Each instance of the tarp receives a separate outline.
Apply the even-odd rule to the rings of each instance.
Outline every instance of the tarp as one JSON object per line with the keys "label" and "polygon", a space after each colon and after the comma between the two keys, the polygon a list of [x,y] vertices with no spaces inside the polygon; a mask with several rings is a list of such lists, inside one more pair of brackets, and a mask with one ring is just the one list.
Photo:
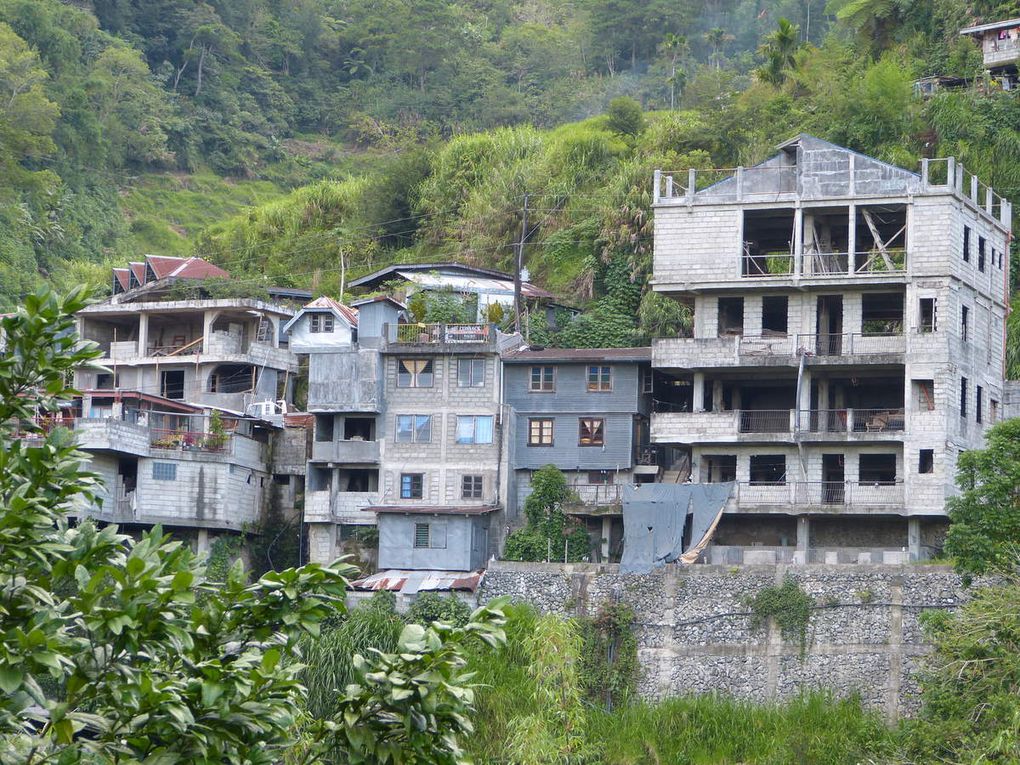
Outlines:
{"label": "tarp", "polygon": [[[705,484],[641,484],[623,487],[624,546],[621,561],[621,573],[649,573],[652,569],[672,562],[693,563],[711,540],[734,486],[732,482]],[[683,550],[684,531],[690,515],[690,544]]]}

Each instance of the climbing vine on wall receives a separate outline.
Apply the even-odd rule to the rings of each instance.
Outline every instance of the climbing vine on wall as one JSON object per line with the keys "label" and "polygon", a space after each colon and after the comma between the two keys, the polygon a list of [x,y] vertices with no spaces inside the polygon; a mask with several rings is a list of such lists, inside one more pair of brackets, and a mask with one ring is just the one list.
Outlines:
{"label": "climbing vine on wall", "polygon": [[807,631],[814,602],[810,595],[802,589],[792,577],[787,576],[782,585],[767,587],[756,594],[749,603],[752,613],[751,628],[758,629],[764,627],[771,616],[779,626],[784,639],[799,642],[802,652],[806,649],[807,639]]}
{"label": "climbing vine on wall", "polygon": [[635,691],[638,670],[637,641],[633,629],[635,616],[631,607],[624,603],[605,603],[595,616],[580,619],[583,648],[581,658],[580,677],[585,692],[591,701],[603,705],[609,710],[626,703]]}

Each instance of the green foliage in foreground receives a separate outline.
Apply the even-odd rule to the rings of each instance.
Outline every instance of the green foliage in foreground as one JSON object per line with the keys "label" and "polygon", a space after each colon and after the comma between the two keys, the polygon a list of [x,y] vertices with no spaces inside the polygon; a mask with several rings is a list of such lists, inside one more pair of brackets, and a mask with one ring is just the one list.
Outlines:
{"label": "green foliage in foreground", "polygon": [[957,482],[962,492],[948,501],[948,508],[952,524],[947,535],[946,552],[954,558],[958,570],[967,577],[991,571],[1015,570],[1020,549],[1020,485],[1020,417],[998,423],[986,432],[986,448],[967,451],[959,456],[957,463]]}
{"label": "green foliage in foreground", "polygon": [[922,716],[908,726],[910,746],[918,760],[967,763],[1020,763],[1020,578],[1013,574],[1003,582],[977,590],[974,598],[957,613],[933,612],[925,615],[929,632],[937,647],[922,682],[925,705]]}

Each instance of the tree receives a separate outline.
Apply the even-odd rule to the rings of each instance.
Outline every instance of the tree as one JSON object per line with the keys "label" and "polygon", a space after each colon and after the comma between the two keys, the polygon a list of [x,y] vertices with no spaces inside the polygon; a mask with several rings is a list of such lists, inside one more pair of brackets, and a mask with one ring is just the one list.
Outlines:
{"label": "tree", "polygon": [[724,59],[723,48],[728,42],[732,42],[735,38],[733,34],[727,33],[722,27],[714,27],[704,34],[704,38],[711,48],[710,60],[715,64],[716,69],[721,69],[722,61]]}
{"label": "tree", "polygon": [[607,114],[607,125],[613,132],[632,137],[639,135],[645,128],[645,122],[641,105],[635,100],[626,96],[621,96],[611,100]]}
{"label": "tree", "polygon": [[565,551],[567,560],[580,560],[590,554],[590,540],[585,529],[568,520],[563,509],[573,496],[562,471],[553,465],[546,465],[533,473],[531,484],[531,491],[525,500],[524,509],[527,520],[526,526],[511,533],[505,543],[504,555],[507,559],[537,561],[562,559]]}
{"label": "tree", "polygon": [[951,524],[946,541],[946,552],[954,558],[956,569],[967,577],[989,572],[1013,570],[1017,565],[1017,556],[1020,549],[1020,417],[999,423],[986,432],[986,449],[966,451],[957,460],[957,484],[962,492],[947,502]]}
{"label": "tree", "polygon": [[677,91],[681,91],[686,81],[686,72],[682,69],[678,70],[677,62],[686,58],[689,53],[690,47],[686,36],[672,33],[668,33],[659,48],[670,57],[670,75],[667,81],[670,86],[670,110],[675,108]]}
{"label": "tree", "polygon": [[[96,497],[96,476],[86,472],[69,430],[40,428],[36,419],[55,412],[75,395],[66,380],[99,355],[93,343],[78,343],[72,315],[86,305],[86,293],[76,290],[62,299],[46,292],[27,296],[17,313],[1,320],[5,351],[0,360],[0,691],[0,761],[5,765],[43,763],[267,763],[279,761],[300,736],[305,690],[300,683],[299,641],[318,634],[321,622],[341,616],[350,567],[340,564],[273,571],[250,585],[239,561],[231,567],[224,583],[210,581],[203,561],[187,546],[154,528],[136,542],[109,525],[101,529],[86,519],[72,529],[66,519],[70,511],[83,516]],[[440,626],[405,630],[398,654],[356,659],[362,691],[349,687],[339,718],[310,723],[300,747],[318,758],[329,745],[348,748],[352,762],[455,762],[444,754],[459,752],[457,732],[469,732],[472,697],[460,646],[471,637],[496,646],[502,642],[500,602],[476,612],[461,630]]]}
{"label": "tree", "polygon": [[765,57],[765,63],[755,71],[758,77],[763,81],[777,86],[782,84],[786,79],[788,71],[796,67],[796,55],[803,46],[800,40],[800,27],[781,17],[775,30],[767,35],[758,52]]}

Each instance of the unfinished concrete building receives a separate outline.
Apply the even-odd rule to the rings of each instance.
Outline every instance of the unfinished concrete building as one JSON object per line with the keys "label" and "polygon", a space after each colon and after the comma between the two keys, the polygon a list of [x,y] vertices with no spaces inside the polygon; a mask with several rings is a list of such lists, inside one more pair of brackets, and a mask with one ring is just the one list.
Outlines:
{"label": "unfinished concrete building", "polygon": [[694,308],[693,337],[660,338],[653,345],[653,366],[672,382],[657,390],[651,429],[653,442],[689,450],[691,482],[734,482],[733,492],[705,558],[714,562],[787,561],[849,562],[926,558],[939,550],[946,525],[945,501],[953,493],[956,456],[983,443],[983,431],[1000,418],[1004,387],[1005,320],[1008,300],[1010,205],[952,159],[923,161],[916,174],[804,134],[780,145],[778,154],[758,166],[727,171],[656,172],[654,190],[655,228],[654,289]]}

